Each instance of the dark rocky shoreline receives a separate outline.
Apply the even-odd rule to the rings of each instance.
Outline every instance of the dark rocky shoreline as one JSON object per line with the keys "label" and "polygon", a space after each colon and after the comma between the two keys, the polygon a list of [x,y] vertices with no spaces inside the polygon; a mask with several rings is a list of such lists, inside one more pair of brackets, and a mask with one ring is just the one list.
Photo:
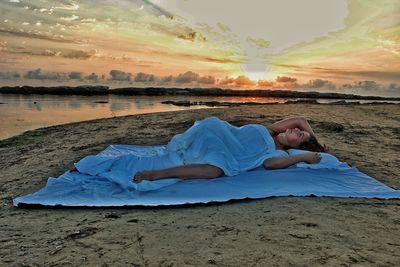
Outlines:
{"label": "dark rocky shoreline", "polygon": [[252,97],[266,97],[289,98],[311,98],[332,99],[365,100],[391,100],[400,101],[400,97],[359,96],[361,95],[336,93],[308,92],[304,92],[285,90],[269,90],[265,89],[245,90],[239,90],[215,88],[174,88],[152,87],[142,88],[128,87],[111,89],[107,86],[101,86],[83,85],[74,87],[68,86],[44,87],[23,86],[7,87],[0,87],[0,93],[11,94],[43,94],[66,95],[106,95],[110,94],[125,95],[136,95],[159,96],[229,96]]}
{"label": "dark rocky shoreline", "polygon": [[[318,105],[322,104],[315,99],[300,99],[298,100],[289,100],[283,103],[275,102],[259,103],[261,102],[230,102],[208,101],[190,101],[182,100],[176,101],[170,100],[160,102],[163,104],[171,104],[177,106],[192,106],[201,105],[209,107],[226,107],[249,106],[265,105],[284,104],[318,104]],[[382,102],[378,102],[360,103],[359,101],[353,102],[347,102],[343,100],[338,100],[340,101],[336,101],[328,103],[323,104],[335,105],[368,105],[372,104],[375,105],[379,104],[392,105],[399,105],[395,103]]]}

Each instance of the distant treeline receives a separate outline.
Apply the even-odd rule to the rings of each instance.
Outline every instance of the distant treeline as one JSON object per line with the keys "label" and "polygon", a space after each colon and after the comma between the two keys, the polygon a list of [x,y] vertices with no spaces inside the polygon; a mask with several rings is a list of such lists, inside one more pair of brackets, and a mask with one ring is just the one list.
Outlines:
{"label": "distant treeline", "polygon": [[109,94],[126,95],[169,96],[173,96],[177,95],[184,96],[237,96],[260,97],[296,98],[313,98],[336,99],[349,99],[372,100],[400,100],[400,98],[396,97],[363,96],[351,94],[312,92],[304,92],[285,90],[269,90],[265,89],[249,90],[238,90],[215,88],[169,88],[157,87],[137,88],[131,87],[110,89],[108,86],[96,86],[85,85],[72,87],[68,86],[44,87],[21,86],[9,87],[0,87],[0,93],[25,94],[43,94],[66,95],[105,95]]}

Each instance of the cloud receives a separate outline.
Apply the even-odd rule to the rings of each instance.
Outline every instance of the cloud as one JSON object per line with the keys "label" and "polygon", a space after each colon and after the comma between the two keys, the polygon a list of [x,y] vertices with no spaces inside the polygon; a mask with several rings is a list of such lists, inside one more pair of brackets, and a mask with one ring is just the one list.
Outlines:
{"label": "cloud", "polygon": [[[17,54],[22,54],[32,56],[38,56],[53,57],[57,57],[61,55],[63,53],[60,51],[56,51],[48,49],[43,50],[37,49],[35,46],[34,48],[26,47],[24,43],[24,46],[20,45],[16,45],[7,47],[6,46],[4,50],[10,53]],[[1,51],[1,46],[0,49]]]}
{"label": "cloud", "polygon": [[41,55],[46,56],[58,56],[62,53],[59,51],[55,51],[48,49],[45,50],[45,51],[41,53]]}
{"label": "cloud", "polygon": [[[22,74],[15,71],[4,72],[0,72],[0,79],[20,79],[20,78],[40,80],[65,81],[74,80],[85,80],[96,81],[100,79],[98,75],[94,72],[89,75],[85,76],[84,77],[84,73],[75,71],[67,72],[43,72],[39,67],[38,69],[30,70]],[[104,79],[105,77],[100,78]]]}
{"label": "cloud", "polygon": [[96,51],[94,50],[87,51],[79,50],[73,50],[64,55],[64,57],[68,58],[77,59],[88,59],[95,55],[96,53]]}
{"label": "cloud", "polygon": [[111,80],[118,81],[131,81],[131,79],[132,75],[133,74],[118,70],[110,70]]}
{"label": "cloud", "polygon": [[262,87],[274,87],[275,85],[273,81],[264,80],[260,80],[257,82],[257,86]]}
{"label": "cloud", "polygon": [[[218,80],[214,77],[210,75],[206,76],[199,76],[199,74],[189,71],[175,76],[171,75],[159,77],[151,74],[140,72],[133,77],[131,73],[118,70],[111,70],[108,82],[119,81],[133,83],[131,82],[149,83],[156,82],[159,84],[167,84],[173,86],[186,83],[192,83],[213,85],[213,84],[225,87],[249,87],[254,86],[264,88],[276,88],[296,90],[307,90],[314,89],[321,92],[336,92],[349,93],[361,95],[376,95],[398,97],[400,96],[400,85],[395,83],[387,84],[382,84],[372,80],[357,81],[341,85],[337,85],[328,80],[320,79],[315,79],[311,80],[307,83],[301,84],[294,82],[276,82],[282,80],[282,77],[271,80],[258,80],[257,82],[244,75],[234,78],[226,76],[222,79]],[[30,70],[23,74],[16,71],[0,72],[0,79],[11,80],[17,80],[22,78],[40,80],[49,80],[59,82],[67,82],[73,80],[97,82],[102,79],[105,83],[107,78],[104,74],[100,76],[93,72],[88,75],[78,71],[64,72],[44,72],[39,68]],[[294,81],[296,78],[289,77],[283,81]]]}
{"label": "cloud", "polygon": [[15,71],[10,71],[8,72],[0,72],[0,79],[17,79],[21,77],[19,73]]}
{"label": "cloud", "polygon": [[247,42],[253,46],[258,49],[265,49],[269,47],[270,46],[270,42],[266,41],[265,39],[259,38],[260,39],[248,37],[247,40]]}
{"label": "cloud", "polygon": [[380,86],[374,81],[366,80],[368,81],[360,81],[356,83],[355,83],[357,87],[363,88],[364,90],[369,91],[374,91],[379,90]]}
{"label": "cloud", "polygon": [[[158,0],[152,2],[185,20],[187,24],[195,27],[199,25],[209,25],[211,27],[210,35],[216,32],[225,34],[227,28],[229,34],[234,35],[251,59],[255,44],[258,48],[266,46],[268,53],[277,53],[288,47],[301,42],[309,41],[344,27],[344,20],[347,15],[347,2],[343,0],[323,2],[317,0],[301,1],[282,1],[266,0],[252,1],[251,4],[241,1],[221,0],[217,1],[211,0],[194,1],[178,0]],[[221,10],[226,11],[229,6],[229,12],[224,12],[222,17],[218,12],[212,12],[208,7],[212,7],[213,10]],[[285,23],[279,23],[279,27],[270,27],[267,25],[275,25],[277,21],[281,21],[284,16]],[[246,41],[247,37],[255,39],[250,47]],[[266,42],[261,40],[267,40],[271,42],[271,46]],[[317,25],[314,21],[318,21]],[[220,25],[223,25],[222,30]]]}
{"label": "cloud", "polygon": [[396,80],[400,81],[400,72],[396,71],[348,71],[343,74],[345,74],[351,76],[358,76],[374,78],[379,79],[392,80]]}
{"label": "cloud", "polygon": [[56,57],[57,57],[61,55],[61,51],[56,51],[48,49],[42,50],[43,51],[38,51],[28,50],[28,48],[27,47],[19,46],[12,46],[14,47],[9,47],[11,48],[7,50],[11,53],[16,53],[29,55],[34,56]]}
{"label": "cloud", "polygon": [[238,86],[251,86],[256,85],[256,82],[251,80],[251,79],[246,76],[242,75],[238,76],[235,80],[235,84]]}
{"label": "cloud", "polygon": [[353,93],[360,94],[365,93],[363,94],[374,95],[384,95],[389,96],[400,97],[400,85],[395,83],[387,84],[381,84],[375,81],[371,80],[366,80],[364,81],[354,81],[356,82],[341,85],[340,90],[345,91],[349,91]]}
{"label": "cloud", "polygon": [[177,37],[184,40],[193,41],[191,42],[197,41],[206,42],[207,40],[207,38],[205,36],[198,32],[193,31],[192,29],[188,29],[187,32],[188,33],[180,34]]}
{"label": "cloud", "polygon": [[254,86],[258,83],[243,75],[241,75],[235,78],[227,77],[227,75],[224,79],[220,80],[218,84],[221,85],[228,85],[240,87],[242,86],[246,87],[247,86]]}
{"label": "cloud", "polygon": [[277,76],[276,81],[276,82],[281,83],[292,83],[297,81],[297,79],[295,78],[293,78],[285,76]]}
{"label": "cloud", "polygon": [[400,81],[400,75],[398,71],[392,71],[370,70],[361,70],[341,69],[322,67],[311,67],[295,65],[275,64],[276,66],[283,67],[295,70],[298,74],[302,72],[305,73],[309,72],[313,74],[322,76],[324,75],[332,77],[343,78],[355,77],[364,78],[374,78],[380,80],[396,80]]}
{"label": "cloud", "polygon": [[191,41],[193,42],[196,38],[197,33],[193,31],[190,32],[184,35],[179,35],[178,38]]}
{"label": "cloud", "polygon": [[73,21],[78,19],[80,17],[73,14],[71,17],[60,17],[61,20],[69,21]]}
{"label": "cloud", "polygon": [[154,32],[155,34],[162,35],[174,38],[177,38],[193,42],[206,42],[207,38],[204,35],[197,31],[193,30],[193,28],[188,26],[180,21],[174,19],[170,20],[166,19],[162,17],[158,17],[153,19],[152,21],[146,21],[148,30]]}
{"label": "cloud", "polygon": [[69,10],[75,11],[79,9],[79,5],[74,3],[69,4],[71,5],[66,5],[62,4],[61,6],[54,6],[50,8],[54,9]]}
{"label": "cloud", "polygon": [[360,70],[342,69],[322,67],[313,67],[296,65],[282,64],[273,64],[278,67],[288,68],[295,71],[298,74],[308,74],[316,76],[348,80],[356,77],[360,79],[364,78],[369,79],[373,78],[382,81],[400,81],[400,74],[398,71],[368,70]]}
{"label": "cloud", "polygon": [[367,81],[361,81],[353,82],[353,84],[343,84],[342,87],[343,88],[351,89],[355,89],[367,91],[376,91],[380,89],[380,85],[377,82],[369,80],[365,80]]}
{"label": "cloud", "polygon": [[91,73],[91,74],[84,77],[84,79],[89,80],[96,81],[100,78],[99,77],[97,74],[93,73]]}
{"label": "cloud", "polygon": [[81,19],[80,22],[96,22],[97,21],[96,18],[84,18],[86,19]]}
{"label": "cloud", "polygon": [[199,77],[197,80],[197,83],[202,84],[215,84],[216,80],[215,77],[211,76],[201,76],[203,77]]}
{"label": "cloud", "polygon": [[388,85],[386,89],[387,92],[390,93],[398,95],[400,95],[400,85],[398,85],[393,83],[389,85]]}
{"label": "cloud", "polygon": [[68,73],[68,78],[71,79],[82,79],[82,77],[83,73],[81,72],[72,72]]}
{"label": "cloud", "polygon": [[173,80],[173,76],[171,75],[163,77],[160,78],[160,83],[171,83]]}
{"label": "cloud", "polygon": [[186,73],[180,74],[175,78],[175,82],[178,83],[190,83],[196,81],[198,81],[197,80],[199,76],[198,74],[191,71],[187,71]]}
{"label": "cloud", "polygon": [[0,34],[3,33],[7,35],[11,35],[21,37],[32,38],[57,42],[65,44],[66,43],[74,43],[73,40],[68,39],[63,36],[59,35],[46,35],[38,33],[39,32],[33,33],[29,33],[20,31],[16,31],[11,29],[8,29],[0,28]]}
{"label": "cloud", "polygon": [[140,73],[137,73],[134,79],[135,82],[145,82],[143,83],[151,82],[155,82],[156,80],[156,76],[152,74],[147,74],[142,72],[138,72]]}
{"label": "cloud", "polygon": [[225,76],[225,78],[219,81],[219,84],[222,85],[233,85],[235,81],[235,79],[230,77]]}
{"label": "cloud", "polygon": [[331,82],[327,80],[318,79],[314,79],[309,81],[308,86],[311,88],[315,88],[315,89],[319,88],[336,89],[336,85]]}
{"label": "cloud", "polygon": [[383,80],[396,80],[400,81],[400,73],[397,71],[389,71],[369,70],[365,71],[349,70],[326,68],[314,67],[316,68],[310,68],[318,73],[321,73],[333,75],[338,75],[344,77],[354,77],[354,76],[358,77],[373,78]]}
{"label": "cloud", "polygon": [[225,64],[226,63],[230,63],[234,64],[243,63],[243,62],[226,58],[215,58],[207,56],[191,54],[187,54],[177,53],[176,56],[186,59],[191,60],[203,61],[208,62],[221,63]]}
{"label": "cloud", "polygon": [[58,72],[51,72],[43,73],[40,68],[37,69],[29,71],[26,72],[23,77],[27,79],[47,80],[60,81],[64,81],[68,80],[67,75],[66,73]]}
{"label": "cloud", "polygon": [[219,63],[230,63],[234,64],[241,63],[241,62],[225,58],[221,59],[217,58],[203,57],[205,58],[201,57],[200,59],[205,61]]}

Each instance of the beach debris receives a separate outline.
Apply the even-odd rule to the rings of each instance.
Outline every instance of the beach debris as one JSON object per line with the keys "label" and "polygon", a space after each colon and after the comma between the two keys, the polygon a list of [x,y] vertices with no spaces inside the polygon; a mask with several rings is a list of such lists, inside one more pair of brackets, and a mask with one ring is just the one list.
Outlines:
{"label": "beach debris", "polygon": [[343,132],[344,128],[345,127],[341,124],[333,122],[327,122],[323,121],[325,122],[319,122],[317,126],[325,130],[332,132]]}
{"label": "beach debris", "polygon": [[311,235],[309,234],[295,234],[289,233],[289,235],[295,238],[302,239],[307,239],[311,237]]}
{"label": "beach debris", "polygon": [[258,240],[263,241],[269,241],[272,239],[268,238],[268,236],[266,234],[262,233],[258,235]]}
{"label": "beach debris", "polygon": [[210,259],[206,262],[209,264],[211,264],[216,265],[217,263],[214,259]]}
{"label": "beach debris", "polygon": [[122,217],[121,216],[121,215],[117,213],[113,212],[109,213],[108,213],[103,217],[106,218],[114,218],[114,219]]}
{"label": "beach debris", "polygon": [[64,248],[62,245],[57,245],[54,250],[50,252],[50,255],[54,255],[60,251]]}
{"label": "beach debris", "polygon": [[99,229],[95,227],[88,227],[77,230],[72,233],[68,235],[67,235],[65,239],[71,239],[73,240],[83,238],[89,236],[90,236],[96,233]]}
{"label": "beach debris", "polygon": [[319,225],[317,223],[305,222],[301,223],[301,225],[303,225],[307,227],[316,227]]}

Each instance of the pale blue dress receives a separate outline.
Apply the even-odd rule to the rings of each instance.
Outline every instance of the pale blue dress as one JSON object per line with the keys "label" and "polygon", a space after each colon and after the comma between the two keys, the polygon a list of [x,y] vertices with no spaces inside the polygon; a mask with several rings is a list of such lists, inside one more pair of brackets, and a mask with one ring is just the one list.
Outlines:
{"label": "pale blue dress", "polygon": [[223,170],[226,176],[233,176],[238,174],[261,166],[265,159],[274,157],[287,155],[284,151],[276,149],[274,141],[267,128],[262,125],[256,124],[250,124],[239,127],[234,126],[227,122],[215,117],[210,117],[203,120],[196,121],[193,126],[188,129],[184,133],[175,135],[164,148],[152,154],[142,155],[135,153],[118,156],[87,156],[74,165],[80,171],[78,172],[105,177],[121,184],[126,184],[131,181],[136,172],[144,170],[157,170],[185,164],[210,164],[218,167]]}

